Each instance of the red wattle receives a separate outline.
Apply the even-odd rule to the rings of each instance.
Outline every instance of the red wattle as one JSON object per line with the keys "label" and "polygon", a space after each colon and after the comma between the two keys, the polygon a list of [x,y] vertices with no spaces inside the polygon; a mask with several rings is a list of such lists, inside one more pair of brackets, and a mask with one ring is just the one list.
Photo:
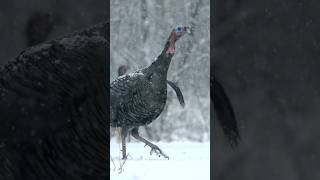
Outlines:
{"label": "red wattle", "polygon": [[174,46],[169,45],[171,46],[167,49],[166,53],[169,54],[174,54],[175,52],[175,46],[173,45]]}

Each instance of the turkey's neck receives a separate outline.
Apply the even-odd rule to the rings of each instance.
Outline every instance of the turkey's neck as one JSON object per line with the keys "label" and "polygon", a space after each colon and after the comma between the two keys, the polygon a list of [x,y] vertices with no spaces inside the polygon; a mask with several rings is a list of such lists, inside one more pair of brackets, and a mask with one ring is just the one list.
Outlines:
{"label": "turkey's neck", "polygon": [[172,36],[170,36],[166,43],[164,48],[161,53],[157,58],[146,70],[146,74],[149,78],[150,75],[153,75],[153,77],[151,81],[158,82],[164,82],[162,83],[158,83],[156,84],[161,84],[165,83],[166,84],[167,77],[167,73],[173,56],[174,56],[174,53],[169,53],[168,49],[174,44],[171,44],[176,42],[172,42]]}
{"label": "turkey's neck", "polygon": [[165,53],[165,48],[163,51],[157,58],[149,67],[153,74],[154,73],[158,73],[161,74],[166,80],[168,70],[173,56],[175,54],[169,54]]}

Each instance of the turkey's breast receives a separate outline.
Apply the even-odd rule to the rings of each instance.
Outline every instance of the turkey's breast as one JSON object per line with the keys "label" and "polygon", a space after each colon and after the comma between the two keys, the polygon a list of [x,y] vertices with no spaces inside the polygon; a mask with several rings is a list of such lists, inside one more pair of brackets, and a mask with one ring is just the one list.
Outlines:
{"label": "turkey's breast", "polygon": [[114,127],[133,127],[145,125],[149,124],[159,116],[163,110],[166,102],[167,95],[167,91],[166,80],[163,82],[160,81],[154,82],[147,77],[141,71],[137,71],[137,72],[117,78],[116,80],[111,83],[110,95],[111,99],[110,98],[111,126]]}

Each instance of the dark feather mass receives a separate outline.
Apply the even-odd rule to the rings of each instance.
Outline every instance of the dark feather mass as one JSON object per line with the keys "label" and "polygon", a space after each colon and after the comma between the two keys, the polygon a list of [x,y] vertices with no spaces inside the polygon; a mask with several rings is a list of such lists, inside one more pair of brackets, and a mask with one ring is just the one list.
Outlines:
{"label": "dark feather mass", "polygon": [[66,179],[70,180],[91,179],[106,179],[108,172],[107,168],[109,143],[106,139],[107,135],[107,122],[106,118],[108,90],[106,86],[106,71],[109,54],[109,23],[106,22],[65,36],[27,49],[1,69],[0,74],[0,115],[1,119],[0,134],[0,179],[6,180],[17,179],[31,180],[46,179]]}

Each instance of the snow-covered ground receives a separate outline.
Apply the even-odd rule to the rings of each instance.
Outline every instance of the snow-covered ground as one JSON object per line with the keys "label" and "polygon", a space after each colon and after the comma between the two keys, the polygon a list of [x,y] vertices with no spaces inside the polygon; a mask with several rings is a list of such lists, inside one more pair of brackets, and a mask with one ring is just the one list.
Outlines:
{"label": "snow-covered ground", "polygon": [[[168,143],[162,142],[154,143],[169,156],[169,160],[154,154],[150,155],[150,147],[144,147],[144,143],[136,142],[127,143],[127,148],[128,158],[125,162],[119,158],[121,156],[120,147],[120,143],[111,140],[110,147],[110,157],[114,160],[110,162],[110,172],[111,180],[181,180],[179,179],[188,180],[210,180],[210,143],[208,142],[203,143],[189,142],[174,142]],[[119,171],[119,168],[123,162],[122,172]]]}

